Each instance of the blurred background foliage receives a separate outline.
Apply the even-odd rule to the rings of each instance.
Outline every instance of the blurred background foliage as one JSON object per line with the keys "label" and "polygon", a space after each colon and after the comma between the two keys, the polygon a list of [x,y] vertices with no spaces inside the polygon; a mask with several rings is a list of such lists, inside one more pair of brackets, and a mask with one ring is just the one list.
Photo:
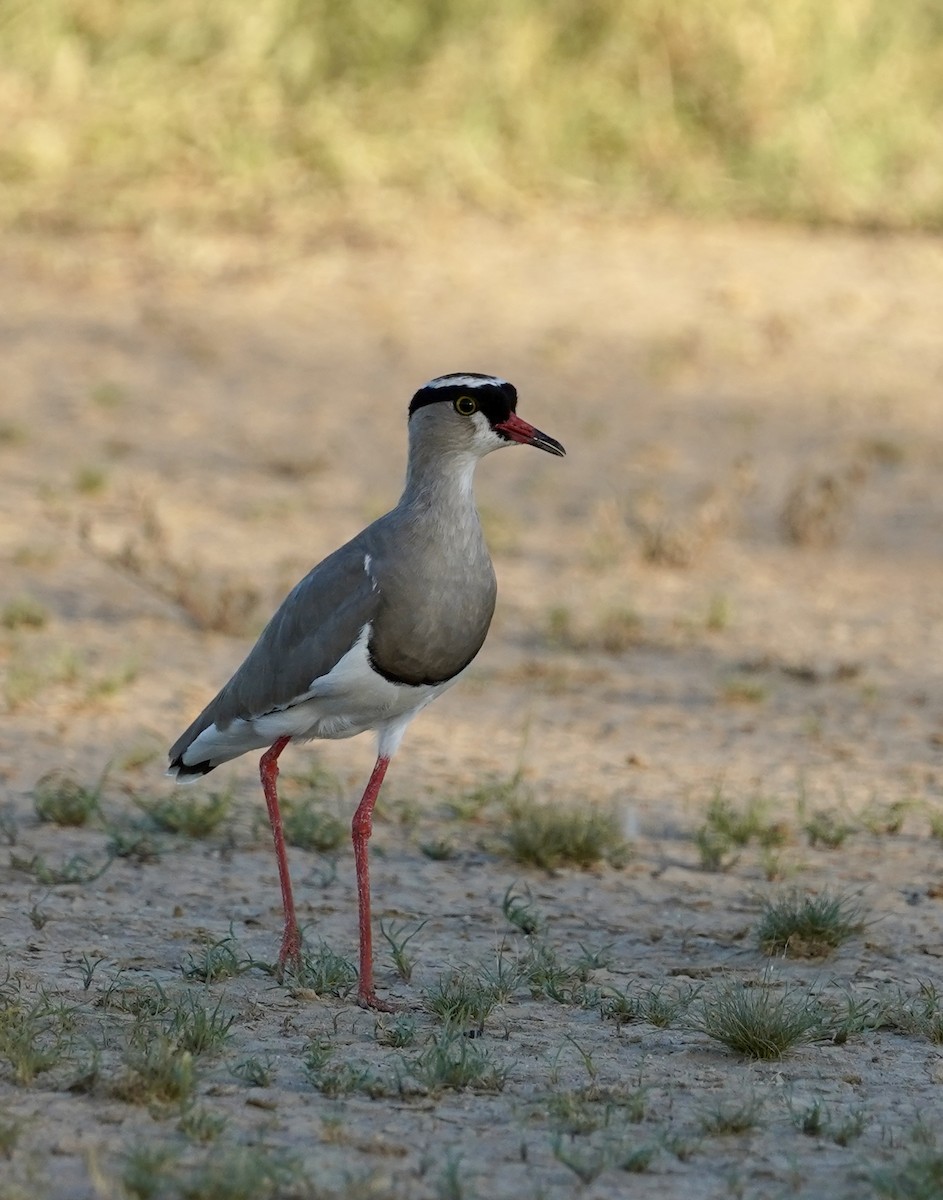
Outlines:
{"label": "blurred background foliage", "polygon": [[312,227],[341,213],[369,219],[401,204],[470,205],[501,214],[526,212],[535,203],[632,215],[665,212],[898,228],[943,227],[943,2],[937,0],[241,0],[0,0],[0,226],[43,229],[225,227],[257,232]]}

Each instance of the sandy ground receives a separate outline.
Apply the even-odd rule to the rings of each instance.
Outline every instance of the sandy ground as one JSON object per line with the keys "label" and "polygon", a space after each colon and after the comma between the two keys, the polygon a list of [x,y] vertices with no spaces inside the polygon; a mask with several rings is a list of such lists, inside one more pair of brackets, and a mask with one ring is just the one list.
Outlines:
{"label": "sandy ground", "polygon": [[[943,812],[943,244],[746,228],[499,226],[469,220],[401,234],[393,244],[324,244],[295,255],[219,240],[146,253],[112,243],[0,244],[0,610],[2,830],[0,941],[8,975],[3,1004],[59,1004],[38,1044],[67,1018],[72,1034],[47,1069],[23,1083],[9,1054],[0,1067],[0,1197],[128,1196],[128,1157],[165,1146],[177,1166],[152,1170],[153,1195],[272,1195],[274,1184],[194,1184],[195,1171],[240,1146],[297,1157],[311,1185],[283,1185],[284,1194],[411,1197],[851,1197],[876,1194],[875,1170],[898,1171],[942,1114],[943,1053],[929,1038],[878,1029],[800,1047],[781,1061],[752,1064],[681,1019],[666,1028],[601,1020],[599,1006],[519,994],[493,1012],[476,1042],[507,1072],[501,1090],[324,1094],[301,1067],[312,1040],[389,1080],[442,1029],[422,1001],[447,969],[526,954],[526,940],[501,915],[506,888],[528,886],[545,922],[540,938],[565,961],[606,948],[588,983],[601,991],[720,986],[730,979],[865,998],[943,981],[940,843],[930,836],[932,814]],[[234,790],[233,820],[206,840],[161,835],[155,861],[119,857],[91,883],[49,884],[23,861],[106,863],[109,837],[141,817],[135,800],[169,796],[162,753],[240,660],[262,618],[306,568],[397,499],[403,467],[405,406],[417,385],[451,369],[497,372],[517,383],[522,415],[567,445],[565,461],[522,449],[483,462],[476,485],[500,580],[496,623],[470,677],[414,724],[389,776],[373,841],[377,915],[413,931],[414,976],[404,983],[380,938],[377,985],[416,1016],[412,1048],[378,1045],[375,1019],[344,999],[278,985],[259,969],[203,987],[180,968],[231,932],[240,954],[271,962],[280,932],[277,879],[252,760],[224,767],[206,783]],[[107,1003],[115,988],[157,986],[234,1015],[229,1042],[198,1062],[194,1111],[226,1122],[202,1143],[176,1104],[134,1104],[118,1096],[129,1018]],[[616,805],[634,852],[627,866],[541,873],[501,855],[499,815],[447,821],[444,801],[521,768],[526,786],[546,802]],[[766,958],[753,933],[764,897],[831,887],[856,894],[869,926],[825,962]],[[291,852],[308,940],[355,959],[353,859],[345,845],[335,857]],[[753,845],[707,872],[693,837],[717,788],[737,807],[760,794],[790,834],[773,863]],[[92,785],[110,763],[99,821],[73,831],[37,821],[32,794],[38,778],[57,767]],[[320,763],[340,778],[346,816],[373,761],[364,739],[287,751],[287,773]],[[860,1112],[861,1134],[845,1144],[799,1131],[790,1114],[820,1098],[834,1122]],[[704,1129],[719,1104],[755,1097],[755,1127],[727,1135]],[[839,847],[811,846],[802,825],[819,809],[855,829]],[[270,1063],[269,1086],[250,1089],[231,1069],[251,1056]],[[597,1128],[568,1126],[560,1096],[580,1099]],[[640,1145],[653,1150],[646,1171],[629,1174],[615,1163]],[[881,833],[880,816],[906,801],[902,831]],[[38,628],[15,614],[26,597],[47,617]],[[421,847],[445,838],[454,854],[439,862]],[[629,1121],[627,1097],[642,1089],[642,1119]],[[75,1086],[97,1053],[98,1077]]]}

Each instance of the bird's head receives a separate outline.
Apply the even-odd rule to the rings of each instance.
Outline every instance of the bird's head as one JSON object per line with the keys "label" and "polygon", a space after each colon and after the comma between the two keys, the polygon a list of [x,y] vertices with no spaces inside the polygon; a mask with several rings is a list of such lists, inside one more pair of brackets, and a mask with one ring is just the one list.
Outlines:
{"label": "bird's head", "polygon": [[496,449],[516,443],[530,445],[562,457],[566,452],[561,444],[517,416],[517,392],[513,385],[498,377],[479,373],[461,372],[437,377],[416,392],[409,407],[410,426],[417,422],[453,448],[470,451],[480,457]]}

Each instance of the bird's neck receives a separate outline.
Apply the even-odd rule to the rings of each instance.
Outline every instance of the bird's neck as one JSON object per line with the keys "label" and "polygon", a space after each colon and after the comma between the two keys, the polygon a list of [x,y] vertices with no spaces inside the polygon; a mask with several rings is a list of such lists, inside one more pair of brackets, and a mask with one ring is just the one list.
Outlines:
{"label": "bird's neck", "polygon": [[478,524],[473,486],[474,472],[479,457],[466,451],[424,453],[422,446],[413,448],[409,461],[404,489],[399,506],[418,516],[428,514],[446,526],[458,527],[469,521]]}

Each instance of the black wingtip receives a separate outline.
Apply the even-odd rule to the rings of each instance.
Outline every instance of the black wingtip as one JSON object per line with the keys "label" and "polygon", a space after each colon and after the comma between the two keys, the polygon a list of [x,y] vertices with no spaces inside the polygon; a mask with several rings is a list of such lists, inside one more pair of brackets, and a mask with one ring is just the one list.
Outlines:
{"label": "black wingtip", "polygon": [[181,755],[170,761],[167,775],[175,778],[179,784],[195,780],[205,775],[214,769],[214,765],[209,759],[195,764],[185,764]]}

